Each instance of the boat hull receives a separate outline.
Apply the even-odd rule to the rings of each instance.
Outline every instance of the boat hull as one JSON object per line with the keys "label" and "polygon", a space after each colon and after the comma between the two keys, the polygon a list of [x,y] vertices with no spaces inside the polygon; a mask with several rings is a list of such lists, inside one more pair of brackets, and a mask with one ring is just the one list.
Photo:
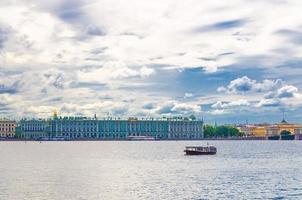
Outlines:
{"label": "boat hull", "polygon": [[184,153],[185,151],[186,155],[214,155],[217,153],[215,152],[205,152],[197,151],[185,150]]}

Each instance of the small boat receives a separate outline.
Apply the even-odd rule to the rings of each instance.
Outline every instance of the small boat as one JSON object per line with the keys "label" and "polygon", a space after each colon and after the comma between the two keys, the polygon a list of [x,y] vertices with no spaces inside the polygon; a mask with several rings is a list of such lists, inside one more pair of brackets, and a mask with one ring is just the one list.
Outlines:
{"label": "small boat", "polygon": [[215,155],[217,151],[217,148],[213,146],[208,146],[204,147],[200,146],[187,146],[184,151],[186,154],[187,155]]}

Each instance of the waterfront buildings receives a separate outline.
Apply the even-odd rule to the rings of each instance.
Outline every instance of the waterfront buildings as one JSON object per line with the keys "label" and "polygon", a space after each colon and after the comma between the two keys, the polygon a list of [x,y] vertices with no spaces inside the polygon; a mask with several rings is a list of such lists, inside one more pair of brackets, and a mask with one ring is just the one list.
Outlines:
{"label": "waterfront buildings", "polygon": [[203,121],[184,119],[173,118],[171,119],[141,119],[135,118],[121,119],[111,118],[97,119],[96,116],[94,118],[78,117],[58,117],[56,116],[51,120],[50,133],[53,137],[65,137],[71,139],[80,138],[120,139],[126,139],[133,136],[146,136],[153,137],[156,139],[199,139],[203,138]]}
{"label": "waterfront buildings", "polygon": [[199,139],[203,138],[203,120],[194,120],[187,118],[166,118],[156,119],[152,118],[146,119],[140,119],[131,117],[127,119],[109,118],[98,119],[95,115],[93,118],[81,117],[59,117],[55,113],[53,118],[48,120],[36,119],[24,119],[20,121],[20,130],[18,131],[21,138],[34,139],[45,137],[57,137],[69,139],[107,139],[120,140],[138,136],[138,137],[143,136],[151,137],[157,139]]}
{"label": "waterfront buildings", "polygon": [[193,121],[187,120],[175,120],[177,121],[172,120],[170,121],[168,121],[168,138],[171,139],[175,139],[173,138],[180,139],[194,139],[203,138],[203,119],[202,121],[198,121],[192,120]]}
{"label": "waterfront buildings", "polygon": [[291,135],[298,134],[302,133],[302,126],[300,125],[293,124],[289,123],[283,119],[281,122],[273,125],[266,127],[266,136],[273,136],[280,135],[282,131],[286,131],[291,133]]}
{"label": "waterfront buildings", "polygon": [[99,133],[98,128],[98,122],[96,118],[76,117],[58,117],[55,115],[53,119],[50,122],[49,132],[50,136],[54,137],[75,138],[97,138]]}
{"label": "waterfront buildings", "polygon": [[49,120],[41,119],[23,119],[21,120],[20,120],[17,133],[18,137],[24,138],[27,139],[35,139],[41,137],[46,137],[50,136],[49,127]]}
{"label": "waterfront buildings", "polygon": [[302,126],[300,125],[289,123],[285,120],[283,119],[280,123],[272,124],[263,124],[247,125],[241,126],[237,128],[247,136],[254,137],[269,137],[280,136],[283,131],[289,132],[291,135],[295,135],[302,134]]}
{"label": "waterfront buildings", "polygon": [[15,137],[16,122],[12,120],[4,119],[0,119],[0,137],[10,138]]}
{"label": "waterfront buildings", "polygon": [[237,127],[241,133],[242,132],[243,132],[245,136],[256,137],[265,137],[266,135],[266,131],[265,126],[266,128],[267,124],[261,124],[257,125],[244,125]]}
{"label": "waterfront buildings", "polygon": [[[16,122],[11,120],[5,119],[0,119],[0,138],[17,137],[25,139],[54,138],[67,139],[81,139],[116,140],[120,140],[138,138],[150,138],[166,140],[191,139],[201,139],[204,137],[203,120],[198,120],[184,117],[162,118],[157,119],[151,118],[140,119],[132,117],[125,119],[115,118],[109,117],[100,119],[95,116],[91,118],[85,117],[59,117],[55,113],[52,119],[22,119],[16,125]],[[269,138],[282,138],[279,136],[285,134],[290,135],[283,138],[291,138],[302,139],[302,125],[292,124],[283,120],[279,123],[275,124],[259,124],[249,125],[251,124],[237,126],[240,132],[243,132],[245,136],[262,139]]]}
{"label": "waterfront buildings", "polygon": [[296,133],[295,136],[295,140],[302,140],[302,133]]}

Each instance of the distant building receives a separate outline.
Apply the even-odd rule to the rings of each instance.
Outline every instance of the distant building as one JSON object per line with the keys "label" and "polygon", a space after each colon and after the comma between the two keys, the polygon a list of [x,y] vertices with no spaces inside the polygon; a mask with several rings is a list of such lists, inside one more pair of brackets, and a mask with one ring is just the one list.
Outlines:
{"label": "distant building", "polygon": [[96,118],[76,117],[59,117],[55,116],[50,122],[50,135],[54,137],[76,138],[97,138],[98,136],[98,123]]}
{"label": "distant building", "polygon": [[265,137],[280,136],[283,131],[287,131],[288,132],[292,135],[296,135],[301,134],[302,136],[302,126],[300,125],[288,123],[287,121],[283,119],[280,123],[274,124],[263,124],[247,125],[243,125],[236,127],[247,136],[256,137]]}
{"label": "distant building", "polygon": [[50,132],[52,136],[58,137],[66,137],[71,139],[78,138],[89,138],[112,139],[126,139],[127,137],[140,136],[148,136],[160,139],[198,139],[203,138],[203,121],[184,120],[176,119],[139,119],[135,118],[121,119],[115,119],[111,118],[103,119],[80,117],[55,117],[51,122]]}
{"label": "distant building", "polygon": [[301,130],[298,131],[301,133],[295,133],[295,140],[302,140],[302,134]]}
{"label": "distant building", "polygon": [[42,137],[63,137],[69,139],[90,139],[88,138],[97,139],[125,139],[138,136],[138,137],[145,136],[157,139],[199,139],[203,138],[203,121],[199,121],[194,119],[177,117],[179,118],[143,119],[134,118],[120,119],[109,118],[99,119],[95,116],[93,118],[81,117],[58,117],[56,112],[51,120],[33,119],[30,120],[24,119],[20,121],[19,134],[21,138],[27,138],[36,139]]}
{"label": "distant building", "polygon": [[133,129],[134,129],[134,125],[130,128],[130,126],[128,126],[128,121],[126,120],[117,120],[110,118],[109,118],[107,119],[98,120],[98,127],[99,132],[98,134],[99,138],[108,139],[122,139],[127,137],[128,135],[129,129]]}
{"label": "distant building", "polygon": [[10,138],[15,137],[16,123],[15,121],[6,119],[0,119],[0,137],[6,137]]}
{"label": "distant building", "polygon": [[168,138],[171,139],[199,139],[204,137],[203,130],[203,121],[191,120],[172,121],[174,120],[170,121],[168,121]]}
{"label": "distant building", "polygon": [[184,120],[176,119],[144,119],[130,118],[127,120],[115,120],[109,119],[103,120],[99,120],[99,129],[101,138],[120,138],[120,139],[129,137],[134,136],[148,136],[160,139],[198,139],[203,138],[203,121]]}
{"label": "distant building", "polygon": [[237,126],[237,128],[238,128],[240,132],[244,133],[245,136],[254,137],[266,137],[266,127],[270,125],[266,124],[261,124],[253,125],[247,124],[249,125],[245,125]]}
{"label": "distant building", "polygon": [[46,137],[50,136],[49,127],[49,122],[48,120],[40,119],[21,119],[19,123],[20,135],[19,137],[27,139],[36,139],[40,137]]}
{"label": "distant building", "polygon": [[283,119],[281,122],[267,127],[266,130],[266,136],[276,136],[280,135],[282,131],[286,131],[290,132],[291,135],[293,135],[297,133],[302,133],[302,126],[300,125],[293,124],[289,123],[285,120]]}

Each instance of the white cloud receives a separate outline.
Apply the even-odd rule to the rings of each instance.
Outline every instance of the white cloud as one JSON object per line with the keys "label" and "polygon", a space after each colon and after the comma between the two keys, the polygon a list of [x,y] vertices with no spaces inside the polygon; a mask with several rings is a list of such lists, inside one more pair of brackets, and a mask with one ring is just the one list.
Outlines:
{"label": "white cloud", "polygon": [[111,62],[108,62],[103,64],[100,68],[89,70],[91,71],[80,71],[78,72],[78,76],[80,81],[89,82],[93,82],[110,83],[115,80],[128,78],[135,77],[147,77],[155,73],[155,70],[151,68],[145,67],[147,66],[133,68],[129,67],[122,62],[114,61]]}
{"label": "white cloud", "polygon": [[228,113],[226,110],[222,109],[215,109],[207,112],[210,114],[215,115],[223,115]]}
{"label": "white cloud", "polygon": [[298,88],[292,85],[285,85],[283,86],[277,90],[276,91],[272,91],[266,94],[265,97],[266,98],[287,98],[294,97],[298,92]]}
{"label": "white cloud", "polygon": [[182,103],[174,101],[170,101],[170,102],[165,103],[162,105],[161,105],[156,108],[156,113],[160,114],[169,115],[175,115],[173,114],[179,115],[179,114],[183,115],[196,114],[200,114],[202,110],[201,111],[201,106],[195,104],[189,103]]}
{"label": "white cloud", "polygon": [[278,107],[282,106],[282,104],[280,100],[278,99],[262,99],[259,101],[260,102],[256,104],[255,107]]}
{"label": "white cloud", "polygon": [[[220,68],[236,63],[242,57],[254,56],[266,54],[277,58],[280,54],[274,54],[269,50],[280,48],[284,45],[282,36],[275,34],[278,30],[288,28],[298,28],[296,23],[301,21],[301,15],[297,7],[298,1],[292,1],[281,4],[266,1],[249,2],[247,7],[244,0],[218,2],[214,1],[206,1],[198,2],[194,1],[178,2],[167,0],[163,2],[155,1],[150,2],[135,0],[125,2],[116,0],[112,1],[105,0],[101,1],[54,1],[50,2],[29,0],[25,2],[4,4],[0,7],[1,23],[9,25],[15,31],[17,36],[25,36],[29,42],[33,42],[32,51],[21,54],[15,54],[19,47],[14,46],[16,39],[9,43],[5,57],[11,65],[18,64],[27,64],[31,62],[48,64],[55,59],[58,52],[66,50],[62,62],[71,65],[84,65],[97,62],[87,61],[87,50],[100,46],[109,46],[106,54],[108,61],[120,61],[127,64],[136,63],[140,65],[160,64],[178,68],[202,66],[207,72],[214,72]],[[238,20],[243,22],[235,26],[231,24],[228,28],[227,22]],[[302,55],[298,47],[291,47],[296,49],[295,56]],[[85,29],[94,34],[84,36]],[[217,27],[210,31],[206,31],[206,27]],[[272,58],[270,63],[265,63],[271,66],[274,62]],[[254,15],[255,10],[258,10],[258,16]],[[235,53],[231,54],[224,54],[231,51]],[[265,9],[269,6],[273,9]]]}
{"label": "white cloud", "polygon": [[5,106],[10,105],[13,101],[12,97],[10,95],[6,94],[0,94],[0,104],[1,106]]}
{"label": "white cloud", "polygon": [[248,106],[252,104],[248,101],[244,99],[238,99],[240,100],[236,100],[231,102],[224,102],[226,103],[219,101],[217,102],[211,106],[212,108],[217,109],[224,109],[236,107]]}
{"label": "white cloud", "polygon": [[[13,99],[9,104],[19,116],[30,111],[47,110],[55,107],[66,111],[66,114],[79,113],[91,114],[95,108],[97,112],[138,113],[145,102],[152,99],[156,108],[147,110],[145,114],[156,115],[160,110],[175,113],[201,112],[199,102],[184,103],[175,100],[175,96],[182,96],[186,90],[193,92],[184,94],[184,98],[200,95],[191,89],[191,85],[187,84],[174,93],[169,87],[161,83],[158,77],[166,75],[170,85],[176,83],[187,68],[202,68],[201,73],[211,74],[225,68],[232,70],[233,65],[240,66],[251,65],[266,69],[272,69],[291,60],[302,56],[302,49],[294,33],[299,30],[302,17],[300,9],[301,1],[249,1],[245,0],[209,1],[175,1],[171,0],[159,1],[144,1],[138,0],[122,1],[118,0],[84,1],[58,0],[51,1],[35,0],[17,1],[5,0],[0,2],[0,93],[10,93],[9,97]],[[271,98],[287,98],[291,105],[299,105],[293,101],[300,98],[297,86],[287,85],[280,80],[266,80],[258,82],[247,77],[242,77],[219,89],[220,96],[215,99],[222,102],[220,106],[229,109],[242,106],[253,106],[249,95],[245,98],[247,102],[233,101],[234,95],[257,93],[253,98],[260,102],[263,94]],[[136,99],[128,103],[123,101],[130,96]],[[170,76],[172,70],[179,71],[179,75]],[[101,96],[108,96],[110,100],[104,102]],[[224,103],[225,94],[230,95]],[[276,72],[281,78],[283,72]],[[136,86],[141,91],[133,91]],[[105,106],[112,107],[109,111]],[[291,50],[283,52],[285,48]],[[29,106],[35,105],[36,109]]]}
{"label": "white cloud", "polygon": [[194,94],[192,93],[185,93],[184,96],[185,100],[186,98],[190,98],[194,96]]}
{"label": "white cloud", "polygon": [[256,92],[266,92],[278,89],[284,85],[281,79],[273,80],[263,80],[262,82],[258,82],[247,77],[248,76],[243,76],[243,77],[232,80],[227,87],[220,86],[217,90],[219,92],[239,93]]}
{"label": "white cloud", "polygon": [[[261,109],[265,110],[268,108],[272,110],[277,109],[299,109],[302,105],[301,101],[302,97],[302,93],[299,93],[298,88],[292,85],[288,85],[284,83],[281,79],[273,80],[265,80],[258,82],[249,78],[245,76],[244,77],[236,79],[230,82],[227,87],[220,87],[216,90],[229,95],[234,94],[238,95],[234,99],[226,102],[218,101],[210,106],[214,110],[226,110],[235,112],[248,110],[251,111],[261,110]],[[242,96],[246,99],[241,99]]]}

